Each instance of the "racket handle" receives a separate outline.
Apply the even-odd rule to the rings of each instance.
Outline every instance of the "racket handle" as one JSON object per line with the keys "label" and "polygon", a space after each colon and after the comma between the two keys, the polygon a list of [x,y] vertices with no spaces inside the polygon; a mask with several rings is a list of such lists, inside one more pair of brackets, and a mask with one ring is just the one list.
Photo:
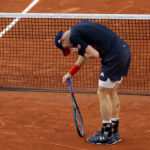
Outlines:
{"label": "racket handle", "polygon": [[75,93],[73,91],[72,82],[70,78],[68,80],[70,91],[71,93]]}

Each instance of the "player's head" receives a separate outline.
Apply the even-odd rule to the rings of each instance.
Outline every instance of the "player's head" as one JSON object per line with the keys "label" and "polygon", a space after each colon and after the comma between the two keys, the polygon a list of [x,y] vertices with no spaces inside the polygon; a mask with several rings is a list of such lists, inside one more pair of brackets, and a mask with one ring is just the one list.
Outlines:
{"label": "player's head", "polygon": [[58,48],[62,50],[64,56],[68,56],[70,53],[70,49],[66,47],[63,47],[63,40],[64,42],[63,38],[62,38],[65,32],[61,31],[59,31],[56,35],[55,40],[55,44]]}

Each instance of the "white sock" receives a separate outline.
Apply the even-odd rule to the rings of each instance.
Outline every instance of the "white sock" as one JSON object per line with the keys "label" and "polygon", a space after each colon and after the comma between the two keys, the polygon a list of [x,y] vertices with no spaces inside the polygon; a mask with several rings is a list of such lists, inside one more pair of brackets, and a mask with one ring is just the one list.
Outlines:
{"label": "white sock", "polygon": [[111,123],[111,120],[107,121],[106,120],[102,120],[103,125],[104,124],[109,123]]}
{"label": "white sock", "polygon": [[119,118],[112,118],[111,121],[115,121],[119,120]]}

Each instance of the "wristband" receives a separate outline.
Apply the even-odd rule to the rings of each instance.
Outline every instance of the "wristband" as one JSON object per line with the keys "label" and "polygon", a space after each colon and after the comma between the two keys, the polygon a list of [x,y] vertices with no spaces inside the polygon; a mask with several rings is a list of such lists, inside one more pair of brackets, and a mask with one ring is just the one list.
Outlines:
{"label": "wristband", "polygon": [[69,72],[72,76],[77,72],[79,72],[77,71],[81,68],[75,64],[74,65],[70,71]]}

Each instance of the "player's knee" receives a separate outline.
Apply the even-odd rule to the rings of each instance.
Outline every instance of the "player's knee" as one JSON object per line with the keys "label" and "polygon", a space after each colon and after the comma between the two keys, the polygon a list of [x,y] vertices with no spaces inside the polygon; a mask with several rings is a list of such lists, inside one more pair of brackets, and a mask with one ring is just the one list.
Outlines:
{"label": "player's knee", "polygon": [[110,94],[111,99],[115,99],[117,96],[117,90],[114,88],[109,92]]}
{"label": "player's knee", "polygon": [[105,99],[108,95],[109,97],[109,90],[107,88],[99,87],[97,93],[97,94],[100,99]]}
{"label": "player's knee", "polygon": [[113,88],[109,91],[110,96],[113,97],[116,95],[116,90],[117,89]]}

